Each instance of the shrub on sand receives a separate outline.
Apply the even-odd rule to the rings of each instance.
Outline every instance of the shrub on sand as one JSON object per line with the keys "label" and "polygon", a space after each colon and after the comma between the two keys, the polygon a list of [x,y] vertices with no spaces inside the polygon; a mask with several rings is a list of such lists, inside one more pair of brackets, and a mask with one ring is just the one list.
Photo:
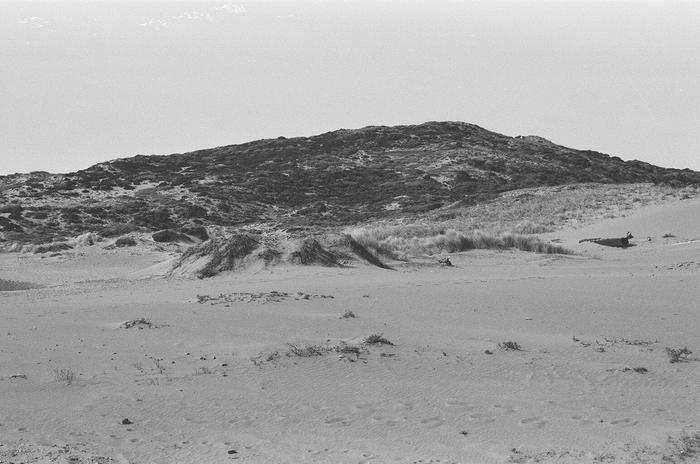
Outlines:
{"label": "shrub on sand", "polygon": [[186,261],[192,259],[203,258],[207,260],[206,264],[198,273],[198,277],[202,278],[214,276],[221,272],[235,269],[240,263],[245,258],[258,248],[259,242],[249,234],[237,233],[230,235],[216,237],[194,246],[185,251],[179,261],[176,267],[181,265]]}
{"label": "shrub on sand", "polygon": [[462,232],[451,229],[446,231],[419,227],[408,226],[404,229],[397,227],[390,227],[367,229],[357,229],[350,232],[352,237],[366,248],[385,255],[397,255],[412,256],[426,254],[430,255],[443,252],[452,253],[477,249],[518,249],[524,251],[552,254],[572,254],[570,250],[548,242],[543,241],[537,237],[512,233],[489,233],[478,230]]}
{"label": "shrub on sand", "polygon": [[137,244],[136,240],[134,238],[127,236],[123,237],[121,237],[116,240],[114,244],[117,247],[127,247],[136,246]]}
{"label": "shrub on sand", "polygon": [[670,363],[685,362],[689,361],[690,357],[692,353],[687,347],[677,349],[666,347],[666,352],[670,359]]}
{"label": "shrub on sand", "polygon": [[301,345],[289,344],[289,349],[286,356],[307,357],[322,356],[330,350],[329,348],[319,345]]}
{"label": "shrub on sand", "polygon": [[54,379],[58,382],[64,382],[69,385],[75,380],[75,374],[73,370],[69,369],[54,369],[53,374],[54,372]]}
{"label": "shrub on sand", "polygon": [[386,345],[395,346],[395,344],[383,337],[383,334],[373,334],[363,339],[363,343],[367,345]]}
{"label": "shrub on sand", "polygon": [[523,350],[521,346],[516,342],[510,341],[505,341],[507,342],[499,343],[498,347],[505,351],[521,351]]}
{"label": "shrub on sand", "polygon": [[305,265],[319,264],[324,266],[335,267],[339,267],[343,266],[338,261],[338,257],[332,253],[323,248],[321,244],[314,238],[306,238],[301,244],[299,248],[290,254],[290,259],[293,263]]}

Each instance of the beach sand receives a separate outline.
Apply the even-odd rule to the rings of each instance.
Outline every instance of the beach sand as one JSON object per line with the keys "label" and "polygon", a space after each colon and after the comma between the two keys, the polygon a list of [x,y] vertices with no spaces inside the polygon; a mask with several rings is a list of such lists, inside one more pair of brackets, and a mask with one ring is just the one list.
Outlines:
{"label": "beach sand", "polygon": [[[235,272],[204,280],[162,277],[176,253],[139,247],[106,251],[99,243],[53,256],[12,253],[0,254],[0,279],[41,285],[37,288],[0,291],[0,463],[18,462],[219,463],[235,461],[260,463],[489,463],[700,462],[700,275],[700,200],[686,200],[638,209],[623,217],[544,235],[577,252],[569,256],[483,250],[451,254],[452,268],[427,263],[394,263],[393,271],[362,265],[334,268],[283,265],[269,269]],[[634,247],[622,249],[577,242],[584,237],[621,236],[632,231]],[[394,346],[363,344],[364,337],[381,333]],[[672,364],[666,348],[696,352]],[[358,346],[359,354],[331,350],[343,346]],[[504,342],[515,342],[522,350],[504,350]],[[122,323],[140,319],[142,323],[126,329]]]}

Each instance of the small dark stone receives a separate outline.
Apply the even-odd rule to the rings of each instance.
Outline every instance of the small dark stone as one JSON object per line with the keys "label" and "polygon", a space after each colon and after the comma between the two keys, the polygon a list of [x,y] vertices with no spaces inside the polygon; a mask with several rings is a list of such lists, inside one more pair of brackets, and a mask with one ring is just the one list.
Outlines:
{"label": "small dark stone", "polygon": [[129,425],[133,424],[133,422],[127,418],[126,418],[124,419],[123,419],[121,423],[123,424],[121,425]]}

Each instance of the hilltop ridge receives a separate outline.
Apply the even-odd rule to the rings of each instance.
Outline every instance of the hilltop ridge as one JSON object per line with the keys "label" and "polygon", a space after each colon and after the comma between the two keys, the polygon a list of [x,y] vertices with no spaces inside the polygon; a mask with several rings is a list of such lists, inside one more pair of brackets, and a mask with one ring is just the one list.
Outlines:
{"label": "hilltop ridge", "polygon": [[48,241],[88,231],[106,231],[119,225],[133,229],[149,230],[198,225],[240,226],[268,222],[282,227],[341,226],[378,218],[418,215],[451,204],[474,204],[509,190],[587,182],[616,184],[646,182],[676,186],[700,184],[700,172],[663,168],[639,161],[629,161],[593,151],[567,148],[536,136],[509,137],[464,122],[428,122],[419,125],[370,126],[359,129],[342,129],[314,136],[267,139],[164,156],[141,155],[104,162],[73,173],[57,174],[38,172],[0,177],[0,241]]}

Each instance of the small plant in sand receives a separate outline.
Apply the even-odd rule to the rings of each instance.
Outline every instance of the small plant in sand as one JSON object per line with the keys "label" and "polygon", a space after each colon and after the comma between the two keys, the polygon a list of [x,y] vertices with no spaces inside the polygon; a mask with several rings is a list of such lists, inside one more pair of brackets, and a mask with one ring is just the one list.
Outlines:
{"label": "small plant in sand", "polygon": [[356,316],[351,310],[347,310],[339,317],[345,319],[352,318],[356,318]]}
{"label": "small plant in sand", "polygon": [[353,345],[349,345],[346,343],[342,342],[332,347],[332,351],[342,354],[353,354],[359,357],[363,350],[359,346]]}
{"label": "small plant in sand", "polygon": [[673,449],[672,453],[662,457],[662,462],[668,462],[672,463],[681,462],[697,462],[696,460],[700,455],[700,432],[694,431],[696,432],[685,432],[679,437],[674,439],[674,438],[669,437],[669,441]]}
{"label": "small plant in sand", "polygon": [[54,369],[53,373],[54,375],[54,379],[58,382],[63,382],[68,385],[72,384],[76,377],[74,371],[71,369]]}
{"label": "small plant in sand", "polygon": [[373,334],[363,339],[363,343],[367,345],[386,345],[395,346],[394,344],[383,336],[383,334]]}
{"label": "small plant in sand", "polygon": [[686,347],[676,349],[667,347],[666,352],[670,359],[670,363],[686,362],[690,360],[690,355],[693,353]]}
{"label": "small plant in sand", "polygon": [[511,341],[506,341],[502,343],[499,343],[499,348],[505,351],[521,351],[523,350],[521,346],[517,342]]}
{"label": "small plant in sand", "polygon": [[289,349],[287,352],[287,356],[292,357],[309,357],[322,356],[329,351],[329,348],[319,345],[303,345],[289,344]]}
{"label": "small plant in sand", "polygon": [[158,328],[159,326],[153,323],[151,319],[142,317],[140,318],[134,319],[123,322],[120,327],[125,329],[136,328],[140,329],[149,328]]}

